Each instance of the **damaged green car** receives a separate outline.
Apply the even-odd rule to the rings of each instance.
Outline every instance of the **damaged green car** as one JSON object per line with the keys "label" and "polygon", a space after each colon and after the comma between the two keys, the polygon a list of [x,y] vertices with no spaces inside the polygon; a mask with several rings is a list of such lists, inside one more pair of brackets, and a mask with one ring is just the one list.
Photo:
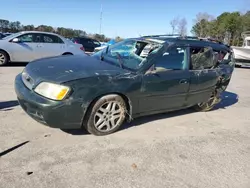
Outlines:
{"label": "damaged green car", "polygon": [[77,129],[84,128],[90,133],[97,135],[106,135],[117,131],[125,121],[130,121],[136,117],[193,107],[199,111],[210,111],[220,100],[220,94],[228,87],[234,68],[234,58],[232,50],[226,45],[209,41],[202,41],[185,37],[172,37],[158,35],[127,39],[110,46],[90,56],[85,55],[73,56],[64,56],[40,59],[29,63],[21,73],[15,78],[15,89],[19,103],[25,112],[35,120],[50,127],[64,129]]}

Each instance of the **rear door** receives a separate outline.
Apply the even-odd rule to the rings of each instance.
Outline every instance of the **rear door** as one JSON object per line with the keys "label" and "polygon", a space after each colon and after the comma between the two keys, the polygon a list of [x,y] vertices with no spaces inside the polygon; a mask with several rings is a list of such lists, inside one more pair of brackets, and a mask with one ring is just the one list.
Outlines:
{"label": "rear door", "polygon": [[213,50],[211,47],[207,46],[203,47],[197,46],[191,46],[190,49],[189,61],[190,63],[190,84],[189,93],[187,99],[187,105],[191,105],[206,101],[211,95],[214,90],[216,85],[218,81],[219,73],[219,68],[212,68],[214,64],[214,57]]}
{"label": "rear door", "polygon": [[66,50],[66,46],[63,41],[62,39],[55,35],[47,34],[41,34],[41,43],[39,47],[41,52],[40,54],[37,54],[37,56],[44,57],[50,57],[62,55],[65,51]]}

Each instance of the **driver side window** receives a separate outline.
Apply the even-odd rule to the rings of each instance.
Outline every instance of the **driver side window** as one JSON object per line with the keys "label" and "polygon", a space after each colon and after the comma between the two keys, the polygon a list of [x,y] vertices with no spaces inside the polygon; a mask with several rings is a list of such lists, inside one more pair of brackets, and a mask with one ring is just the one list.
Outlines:
{"label": "driver side window", "polygon": [[175,47],[168,48],[160,57],[156,59],[155,68],[156,71],[176,70],[182,70],[186,69],[187,61],[187,48],[185,47],[173,46]]}
{"label": "driver side window", "polygon": [[18,37],[18,38],[20,42],[30,43],[33,42],[33,34],[25,34]]}

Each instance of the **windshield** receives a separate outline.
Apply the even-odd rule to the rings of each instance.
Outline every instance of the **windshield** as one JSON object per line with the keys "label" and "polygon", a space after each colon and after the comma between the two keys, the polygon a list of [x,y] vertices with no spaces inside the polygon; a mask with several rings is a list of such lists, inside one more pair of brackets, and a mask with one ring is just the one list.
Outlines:
{"label": "windshield", "polygon": [[156,43],[152,43],[148,41],[143,41],[132,39],[127,39],[110,46],[109,47],[102,50],[92,55],[98,57],[102,56],[104,62],[105,61],[130,70],[135,71],[139,69],[144,63],[146,60],[148,55],[154,51],[158,50],[162,45],[163,44]]}
{"label": "windshield", "polygon": [[7,36],[1,39],[4,40],[8,40],[16,37],[20,35],[20,32],[16,33],[14,33]]}

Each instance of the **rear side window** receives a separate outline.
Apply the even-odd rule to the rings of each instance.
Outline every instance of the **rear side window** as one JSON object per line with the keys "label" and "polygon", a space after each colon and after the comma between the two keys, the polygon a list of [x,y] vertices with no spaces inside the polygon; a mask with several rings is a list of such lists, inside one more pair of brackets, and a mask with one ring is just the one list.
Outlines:
{"label": "rear side window", "polygon": [[88,40],[84,38],[79,38],[81,39],[77,39],[78,42],[82,44],[87,44],[88,42]]}
{"label": "rear side window", "polygon": [[54,35],[44,34],[42,34],[42,42],[45,43],[65,43],[60,38]]}
{"label": "rear side window", "polygon": [[[215,55],[211,47],[191,47],[190,50],[190,69],[195,70],[209,69],[213,67],[214,65],[214,59]],[[217,58],[217,55],[216,56]]]}
{"label": "rear side window", "polygon": [[86,40],[89,45],[94,45],[94,44],[93,40],[89,39]]}

